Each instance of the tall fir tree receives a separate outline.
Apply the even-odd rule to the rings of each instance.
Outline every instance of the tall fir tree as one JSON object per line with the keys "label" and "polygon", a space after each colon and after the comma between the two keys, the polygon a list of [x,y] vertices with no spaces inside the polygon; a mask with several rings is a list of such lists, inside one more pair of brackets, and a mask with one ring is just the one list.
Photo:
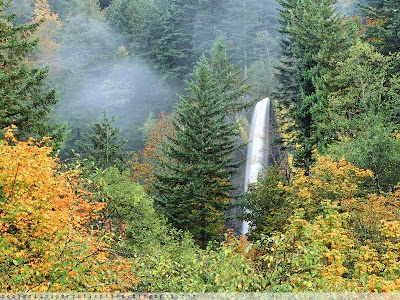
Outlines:
{"label": "tall fir tree", "polygon": [[278,80],[278,84],[275,91],[274,96],[279,102],[289,109],[292,115],[294,114],[293,110],[297,107],[300,95],[299,86],[297,79],[298,61],[297,57],[295,55],[295,45],[289,33],[290,16],[290,12],[294,7],[296,1],[278,0],[281,6],[278,10],[279,14],[279,18],[278,21],[280,25],[278,30],[282,37],[281,40],[281,56],[279,65],[276,68],[276,76]]}
{"label": "tall fir tree", "polygon": [[30,56],[39,41],[30,38],[37,29],[40,23],[13,26],[13,21],[16,15],[8,15],[7,11],[13,2],[11,1],[0,0],[0,109],[0,128],[13,124],[18,127],[17,135],[21,138],[26,138],[30,136],[40,137],[45,135],[49,135],[61,137],[57,126],[47,123],[52,106],[57,102],[57,94],[55,89],[48,89],[45,82],[48,71],[48,68],[33,68],[29,63]]}
{"label": "tall fir tree", "polygon": [[336,0],[323,0],[319,1],[309,0],[279,0],[282,7],[280,14],[281,33],[286,34],[282,43],[284,54],[278,76],[280,87],[278,91],[278,97],[293,111],[293,118],[296,124],[297,140],[299,147],[297,154],[297,163],[307,170],[312,160],[312,151],[317,148],[324,149],[327,142],[318,130],[317,124],[321,121],[322,113],[326,104],[326,93],[328,89],[326,79],[328,75],[333,69],[332,63],[339,54],[348,49],[352,42],[351,33],[343,19],[335,13]]}
{"label": "tall fir tree", "polygon": [[181,96],[174,123],[175,135],[169,137],[164,153],[168,159],[163,163],[162,172],[154,172],[157,179],[153,184],[158,191],[157,203],[172,224],[179,229],[189,230],[204,249],[209,241],[220,238],[224,227],[225,216],[223,212],[227,207],[230,197],[229,192],[234,189],[229,180],[240,164],[232,159],[233,153],[242,146],[238,143],[239,134],[236,122],[227,120],[229,116],[248,105],[240,102],[241,97],[246,94],[247,86],[239,74],[230,63],[226,53],[226,48],[220,41],[214,46],[210,60],[203,55],[196,65],[191,78],[187,85],[187,96]]}

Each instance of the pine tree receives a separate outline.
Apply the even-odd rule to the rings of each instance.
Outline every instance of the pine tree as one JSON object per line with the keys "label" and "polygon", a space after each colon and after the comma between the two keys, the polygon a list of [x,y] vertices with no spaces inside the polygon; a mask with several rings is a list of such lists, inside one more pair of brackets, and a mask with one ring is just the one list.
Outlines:
{"label": "pine tree", "polygon": [[12,2],[8,1],[0,0],[0,112],[0,127],[3,128],[13,123],[18,127],[17,135],[21,138],[25,138],[33,135],[36,137],[46,135],[56,135],[56,126],[46,123],[52,106],[57,102],[56,89],[46,89],[45,80],[48,72],[48,68],[35,68],[30,66],[28,62],[31,53],[39,41],[30,39],[30,37],[36,30],[41,23],[37,22],[33,24],[13,26],[14,15],[8,15],[7,12]]}
{"label": "pine tree", "polygon": [[[342,18],[336,15],[334,9],[337,0],[323,0],[319,1],[309,0],[279,0],[283,8],[280,12],[281,33],[287,34],[282,43],[285,55],[278,74],[278,79],[281,86],[277,97],[284,100],[289,110],[293,108],[293,118],[296,122],[297,142],[301,149],[297,152],[297,162],[307,170],[312,160],[312,152],[314,148],[324,149],[327,142],[317,129],[317,125],[321,120],[326,102],[327,83],[326,78],[333,69],[332,63],[338,55],[348,49],[352,42],[351,32]],[[290,98],[285,101],[285,97]]]}
{"label": "pine tree", "polygon": [[280,103],[289,108],[293,115],[293,110],[298,104],[299,98],[300,96],[299,85],[296,78],[298,67],[298,60],[295,55],[295,44],[291,39],[288,31],[290,22],[290,12],[294,6],[294,1],[278,0],[282,7],[281,9],[278,9],[280,17],[278,20],[280,26],[278,30],[282,35],[281,42],[281,54],[280,63],[276,69],[277,71],[276,76],[279,83],[274,94],[274,96]]}
{"label": "pine tree", "polygon": [[213,44],[222,33],[223,16],[225,16],[227,12],[226,7],[226,0],[198,0],[198,6],[196,10],[196,17],[193,35],[193,49],[196,57],[200,57],[203,52],[211,48]]}
{"label": "pine tree", "polygon": [[80,142],[89,159],[95,163],[97,167],[103,168],[105,169],[112,166],[122,169],[125,165],[126,161],[126,154],[123,150],[126,141],[121,141],[120,134],[120,129],[111,125],[115,120],[114,116],[110,121],[104,111],[102,122],[95,123],[92,127],[93,133],[94,134],[86,135],[88,142],[86,143]]}
{"label": "pine tree", "polygon": [[387,55],[390,53],[400,52],[400,1],[396,0],[365,0],[365,4],[362,5],[362,9],[367,19],[367,30],[365,34],[365,38],[376,47],[382,54]]}
{"label": "pine tree", "polygon": [[164,150],[167,159],[163,164],[163,172],[155,172],[157,180],[153,183],[158,192],[157,202],[171,223],[179,229],[189,230],[204,249],[209,241],[220,237],[223,229],[225,218],[223,212],[226,208],[230,197],[229,192],[234,189],[228,180],[240,164],[232,160],[232,154],[239,148],[237,124],[227,118],[240,109],[244,108],[247,104],[240,103],[240,99],[246,92],[247,88],[245,83],[240,79],[240,75],[229,62],[224,45],[219,41],[213,48],[211,60],[202,55],[194,69],[191,80],[187,84],[187,96],[181,96],[174,123],[175,133],[174,137],[168,137],[169,141]]}
{"label": "pine tree", "polygon": [[149,61],[153,62],[167,82],[172,82],[175,84],[182,81],[191,71],[196,60],[193,49],[193,35],[197,9],[199,0],[168,0],[142,1],[133,2],[129,0],[115,0],[109,7],[107,13],[107,17],[111,24],[126,34],[127,38],[130,43],[128,49]]}

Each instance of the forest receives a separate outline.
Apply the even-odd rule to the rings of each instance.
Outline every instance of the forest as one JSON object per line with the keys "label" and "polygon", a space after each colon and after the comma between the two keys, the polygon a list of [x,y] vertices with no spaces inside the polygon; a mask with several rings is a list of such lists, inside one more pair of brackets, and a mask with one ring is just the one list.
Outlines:
{"label": "forest", "polygon": [[[0,293],[89,292],[171,292],[175,293],[258,292],[400,292],[400,0],[0,0]],[[271,102],[267,131],[269,136],[268,161],[254,182],[245,185],[247,148],[251,141],[252,116],[256,103],[268,97]],[[249,224],[249,232],[242,232],[242,222]]]}

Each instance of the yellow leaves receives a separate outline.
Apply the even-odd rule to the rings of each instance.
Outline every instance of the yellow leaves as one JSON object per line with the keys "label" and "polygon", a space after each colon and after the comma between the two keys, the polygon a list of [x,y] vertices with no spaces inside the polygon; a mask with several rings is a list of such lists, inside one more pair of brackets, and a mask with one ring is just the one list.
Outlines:
{"label": "yellow leaves", "polygon": [[[102,284],[92,288],[87,286],[92,279],[98,283],[115,282],[121,275],[110,271],[118,268],[115,258],[111,258],[108,252],[109,246],[98,237],[88,226],[97,217],[96,213],[105,207],[106,203],[93,203],[84,198],[90,194],[79,188],[77,178],[80,173],[76,171],[61,174],[57,170],[57,160],[49,156],[51,149],[45,145],[50,138],[46,138],[40,143],[33,140],[26,142],[17,142],[13,136],[14,127],[11,126],[5,130],[10,142],[0,143],[0,240],[0,264],[13,262],[8,269],[0,274],[0,291],[25,291],[28,287],[32,291],[46,291],[51,285],[51,291],[72,290],[86,286],[89,290],[100,291],[107,288],[107,284]],[[67,284],[58,285],[54,280],[60,280],[66,276],[70,279]],[[120,274],[128,277],[132,275],[126,270]],[[135,284],[133,279],[128,281],[131,287]],[[121,260],[120,263],[128,264],[128,261]],[[128,285],[122,285],[121,289],[126,289]]]}
{"label": "yellow leaves", "polygon": [[[290,185],[284,187],[286,200],[292,205],[293,212],[283,232],[273,235],[265,245],[258,262],[268,273],[286,281],[294,290],[341,291],[350,289],[356,291],[383,290],[393,290],[394,284],[393,278],[397,279],[400,265],[400,192],[397,188],[394,192],[384,195],[371,194],[363,197],[359,192],[359,185],[367,178],[373,176],[371,171],[359,169],[342,159],[337,162],[328,157],[317,156],[317,163],[310,168],[310,175],[306,176],[301,171],[295,175]],[[374,233],[368,240],[365,235]],[[312,287],[307,283],[312,282]]]}
{"label": "yellow leaves", "polygon": [[147,134],[147,140],[143,151],[138,153],[134,154],[131,162],[132,168],[132,176],[134,180],[142,184],[147,192],[152,189],[150,182],[155,180],[153,173],[154,170],[160,170],[160,163],[166,159],[161,151],[161,147],[167,143],[167,136],[174,137],[174,129],[172,125],[172,115],[166,115],[162,112],[159,116],[154,126],[150,128]]}
{"label": "yellow leaves", "polygon": [[42,19],[47,20],[53,20],[60,26],[61,26],[61,22],[59,19],[58,15],[53,13],[51,10],[47,0],[35,0],[34,7],[34,21],[36,22],[42,20]]}
{"label": "yellow leaves", "polygon": [[382,220],[382,224],[380,230],[386,237],[400,238],[400,221],[396,220],[397,221],[390,221]]}
{"label": "yellow leaves", "polygon": [[336,266],[337,275],[340,276],[342,276],[344,272],[346,269],[343,265],[340,265]]}
{"label": "yellow leaves", "polygon": [[16,142],[17,141],[14,136],[14,131],[17,127],[13,124],[12,124],[9,126],[2,129],[5,131],[5,139],[12,142]]}

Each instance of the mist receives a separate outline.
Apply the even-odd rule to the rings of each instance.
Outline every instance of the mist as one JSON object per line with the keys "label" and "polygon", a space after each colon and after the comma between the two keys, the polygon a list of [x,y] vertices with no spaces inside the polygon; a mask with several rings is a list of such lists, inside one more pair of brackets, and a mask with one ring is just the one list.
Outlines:
{"label": "mist", "polygon": [[[184,93],[184,83],[198,58],[209,50],[214,41],[220,36],[224,39],[234,62],[238,63],[245,77],[252,83],[254,96],[261,99],[270,94],[274,87],[274,68],[277,64],[279,56],[279,34],[276,30],[278,3],[274,0],[243,0],[215,1],[208,5],[204,5],[199,1],[195,10],[187,9],[184,14],[174,8],[173,2],[168,0],[143,1],[113,0],[108,8],[101,10],[97,0],[48,0],[50,16],[39,29],[40,49],[34,58],[37,65],[49,67],[49,84],[58,88],[59,100],[52,113],[55,122],[66,124],[70,131],[66,145],[60,156],[67,157],[71,154],[71,149],[79,149],[77,141],[84,139],[85,133],[90,133],[90,125],[101,120],[104,110],[109,118],[115,116],[115,125],[121,128],[122,138],[127,140],[126,150],[133,151],[143,148],[145,138],[140,130],[150,114],[156,116],[162,111],[170,112],[177,101],[176,93]],[[15,1],[14,10],[19,11],[23,8],[25,21],[32,20],[35,0]]]}
{"label": "mist", "polygon": [[114,125],[120,127],[122,138],[127,140],[126,151],[137,150],[143,147],[144,138],[139,130],[152,111],[155,116],[162,111],[169,111],[172,107],[176,98],[173,89],[165,84],[152,66],[145,62],[134,54],[127,51],[125,47],[126,42],[123,37],[108,25],[104,16],[97,11],[77,13],[73,10],[64,19],[60,19],[62,25],[55,29],[53,24],[49,22],[45,23],[40,31],[51,41],[55,44],[53,52],[42,52],[37,55],[37,63],[50,67],[49,80],[51,85],[57,86],[59,93],[59,103],[55,106],[52,115],[56,122],[66,124],[70,131],[66,146],[60,155],[66,157],[70,156],[72,148],[78,149],[76,141],[84,139],[84,134],[90,132],[90,125],[101,120],[104,110],[110,119],[115,116],[115,121]]}

